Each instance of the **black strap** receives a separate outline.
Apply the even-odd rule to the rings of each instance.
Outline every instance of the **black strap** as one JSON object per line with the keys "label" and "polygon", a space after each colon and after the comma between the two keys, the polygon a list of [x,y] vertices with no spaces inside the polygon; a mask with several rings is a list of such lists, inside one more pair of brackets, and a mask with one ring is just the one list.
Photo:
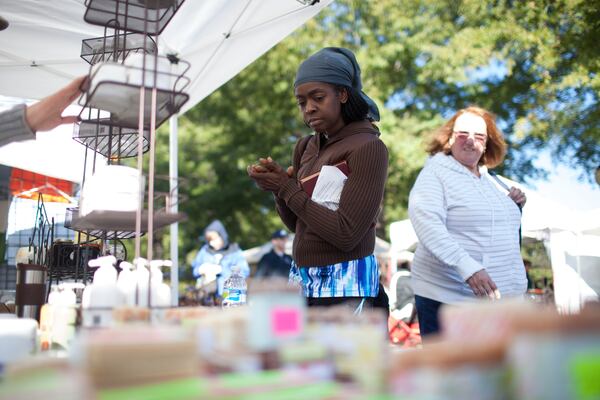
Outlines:
{"label": "black strap", "polygon": [[496,173],[492,171],[488,171],[488,172],[500,185],[500,186],[504,188],[505,190],[510,191],[510,188],[500,179],[498,177]]}
{"label": "black strap", "polygon": [[300,161],[310,141],[313,137],[313,135],[309,135],[302,138],[301,138],[297,144],[298,150],[294,155],[293,165],[294,169],[294,172],[297,176],[299,169],[300,165]]}
{"label": "black strap", "polygon": [[[506,191],[510,192],[510,188],[501,180],[500,179],[495,172],[491,171],[488,170],[489,175],[497,182],[498,182],[500,186],[504,188]],[[520,224],[519,231],[519,241],[520,247],[522,244],[522,234],[521,230],[522,226]],[[522,206],[519,204],[515,202],[515,203],[518,207],[521,214],[522,214]]]}

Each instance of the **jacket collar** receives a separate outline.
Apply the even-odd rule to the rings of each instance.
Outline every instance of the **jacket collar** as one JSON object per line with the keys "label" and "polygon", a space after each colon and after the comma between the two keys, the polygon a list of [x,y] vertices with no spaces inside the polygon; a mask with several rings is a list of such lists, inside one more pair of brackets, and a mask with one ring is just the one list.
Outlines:
{"label": "jacket collar", "polygon": [[[467,175],[474,175],[467,168],[458,161],[451,155],[447,155],[442,152],[439,152],[430,158],[428,162],[432,163],[432,164],[441,166],[459,173]],[[483,177],[487,172],[487,166],[479,166],[480,177]]]}
{"label": "jacket collar", "polygon": [[[318,139],[317,138],[318,147],[321,148],[328,146],[343,139],[358,133],[363,133],[368,132],[375,135],[379,136],[380,133],[376,126],[367,120],[362,120],[360,121],[353,122],[345,126],[332,138],[327,138],[325,141],[325,135],[320,133],[315,135]],[[323,146],[322,143],[326,143]]]}

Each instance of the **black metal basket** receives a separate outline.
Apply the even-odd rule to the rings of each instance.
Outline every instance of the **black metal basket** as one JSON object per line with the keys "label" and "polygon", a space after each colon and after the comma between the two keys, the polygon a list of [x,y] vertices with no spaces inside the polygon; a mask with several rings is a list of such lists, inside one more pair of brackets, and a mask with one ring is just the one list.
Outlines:
{"label": "black metal basket", "polygon": [[[129,128],[125,128],[115,124],[108,118],[99,118],[82,121],[74,126],[74,130],[73,139],[91,149],[108,158],[117,159],[132,157],[136,156],[138,152],[138,129]],[[149,132],[145,130],[143,136],[143,154],[149,150]]]}
{"label": "black metal basket", "polygon": [[77,244],[70,242],[55,242],[52,246],[50,254],[50,259],[49,276],[50,280],[58,282],[66,280],[83,281],[91,281],[93,275],[88,266],[88,261],[99,257],[101,250],[101,245],[91,243],[81,244]]}
{"label": "black metal basket", "polygon": [[85,21],[92,24],[129,31],[154,35],[160,34],[183,3],[185,0],[85,0],[86,11],[83,17]]}
{"label": "black metal basket", "polygon": [[178,112],[190,97],[184,91],[190,83],[190,79],[184,75],[189,69],[190,64],[182,60],[159,56],[155,58],[172,66],[170,71],[154,69],[154,56],[148,58],[144,66],[125,65],[116,63],[110,63],[96,64],[92,69],[87,89],[80,98],[79,103],[83,108],[82,116],[87,108],[99,109],[110,113],[110,121],[113,125],[130,128],[138,128],[142,89],[144,93],[144,129],[150,129],[152,114],[152,92],[156,89],[155,125],[156,129],[171,116]]}
{"label": "black metal basket", "polygon": [[111,61],[116,62],[123,60],[132,53],[136,53],[157,54],[157,47],[155,41],[149,36],[138,33],[127,32],[123,34],[84,39],[82,42],[81,54],[81,58],[93,65],[99,62],[107,62]]}
{"label": "black metal basket", "polygon": [[[78,208],[68,208],[66,213],[65,222],[65,227],[72,230],[83,233],[88,236],[100,239],[130,239],[135,237],[135,230],[116,230],[92,228],[81,227],[79,224]],[[141,232],[142,237],[146,232]]]}

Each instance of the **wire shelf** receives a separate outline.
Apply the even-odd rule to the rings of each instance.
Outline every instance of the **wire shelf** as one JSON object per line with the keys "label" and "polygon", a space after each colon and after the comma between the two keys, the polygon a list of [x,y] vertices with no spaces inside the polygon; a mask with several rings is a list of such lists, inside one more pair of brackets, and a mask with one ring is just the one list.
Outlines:
{"label": "wire shelf", "polygon": [[[136,224],[136,211],[130,211],[95,210],[84,216],[81,216],[73,214],[69,227],[79,231],[109,231],[116,232],[120,231],[131,232],[135,232]],[[153,213],[154,230],[156,230],[187,218],[186,214],[181,212],[173,213],[161,210]],[[148,218],[148,210],[143,210],[141,214],[141,232],[147,232]]]}
{"label": "wire shelf", "polygon": [[153,35],[157,35],[161,33],[185,0],[85,0],[86,10],[84,16],[84,20],[91,24]]}
{"label": "wire shelf", "polygon": [[[68,228],[78,232],[84,233],[87,235],[98,239],[102,239],[106,237],[112,239],[120,239],[118,240],[127,239],[131,239],[135,237],[135,232],[129,231],[120,231],[102,230],[96,229],[88,230],[84,230],[72,228]],[[142,231],[141,236],[146,235]]]}
{"label": "wire shelf", "polygon": [[97,258],[101,253],[101,245],[91,243],[81,244],[76,244],[70,241],[64,242],[58,241],[53,244],[50,253],[50,259],[49,276],[51,281],[57,281],[72,280],[76,281],[80,280],[85,281],[91,280],[93,274],[90,273],[88,265],[89,260]]}
{"label": "wire shelf", "polygon": [[[152,90],[156,87],[156,129],[171,116],[178,112],[189,99],[189,95],[183,92],[191,81],[184,75],[189,68],[190,64],[174,57],[148,56],[137,59],[135,65],[130,65],[114,63],[100,63],[93,66],[87,85],[87,89],[80,98],[79,103],[83,108],[82,115],[86,108],[93,108],[109,112],[111,124],[118,126],[132,128],[138,128],[140,109],[140,97],[141,87],[145,88],[144,92],[144,128],[149,129],[151,118]],[[162,68],[155,68],[158,64]]]}
{"label": "wire shelf", "polygon": [[[74,130],[73,139],[89,148],[110,159],[118,159],[132,157],[136,156],[138,152],[138,130],[131,128],[124,128],[111,122],[110,118],[99,118],[82,121],[74,126]],[[143,136],[143,154],[149,150],[149,131],[145,130]]]}
{"label": "wire shelf", "polygon": [[[183,91],[190,85],[190,79],[185,76],[191,65],[174,55],[159,56],[156,43],[153,37],[161,33],[182,5],[185,0],[85,0],[84,21],[104,27],[104,36],[82,40],[81,57],[91,65],[89,76],[82,88],[83,92],[78,102],[83,107],[79,118],[83,120],[76,127],[72,138],[109,159],[109,164],[122,158],[138,156],[138,137],[143,137],[143,152],[149,151],[150,134],[171,116],[177,113],[190,97]],[[150,239],[153,233],[147,232],[149,220],[153,231],[188,217],[183,213],[166,212],[180,199],[173,199],[170,192],[165,195],[165,208],[154,211],[155,190],[151,183],[148,204],[150,211],[142,209],[140,222],[137,212],[103,210],[109,207],[104,201],[94,205],[91,211],[85,215],[79,215],[79,208],[69,209],[65,223],[67,228],[102,239],[126,239],[136,237],[136,222],[141,225],[141,234],[147,233]],[[154,179],[154,164],[150,161],[150,176]],[[96,166],[96,156],[93,156],[93,170]],[[114,29],[114,35],[109,35],[109,29]]]}
{"label": "wire shelf", "polygon": [[93,65],[99,62],[117,61],[123,60],[132,53],[136,53],[157,54],[157,47],[155,41],[149,36],[138,33],[129,33],[85,39],[82,41],[81,58]]}
{"label": "wire shelf", "polygon": [[[64,226],[74,231],[83,233],[88,236],[100,239],[130,239],[135,237],[135,226],[133,230],[114,230],[114,228],[108,229],[82,229],[78,223],[80,221],[78,215],[78,208],[68,208]],[[146,232],[141,232],[142,237]],[[75,221],[76,226],[73,225],[73,221]]]}

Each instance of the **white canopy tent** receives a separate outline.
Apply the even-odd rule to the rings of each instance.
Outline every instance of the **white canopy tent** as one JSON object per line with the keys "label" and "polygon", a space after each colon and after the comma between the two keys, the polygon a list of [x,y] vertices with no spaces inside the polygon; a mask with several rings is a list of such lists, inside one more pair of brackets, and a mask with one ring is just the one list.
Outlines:
{"label": "white canopy tent", "polygon": [[[322,0],[313,5],[306,5],[296,0],[186,0],[159,37],[157,45],[159,54],[174,54],[192,64],[187,76],[192,80],[186,91],[191,97],[180,112],[185,112],[211,93],[333,1]],[[0,32],[0,95],[26,99],[39,99],[57,90],[74,78],[89,73],[89,66],[80,56],[82,40],[104,35],[104,27],[88,24],[83,18],[85,11],[84,0],[56,0],[52,1],[30,0],[0,0],[0,15],[9,22],[8,28]],[[81,181],[84,148],[71,141],[63,127],[61,135],[53,136],[52,150],[33,141],[10,146],[0,153],[0,164],[36,171],[44,170],[48,175],[74,181]],[[35,154],[35,157],[19,157],[15,154]]]}
{"label": "white canopy tent", "polygon": [[[600,208],[587,211],[574,210],[541,196],[536,191],[508,179],[501,177],[509,187],[513,186],[521,188],[527,194],[527,205],[523,208],[522,221],[522,235],[524,239],[542,240],[548,248],[554,277],[554,288],[555,302],[559,311],[567,313],[578,311],[584,302],[598,300],[600,292]],[[414,250],[418,243],[418,239],[409,219],[390,223],[390,230],[392,266],[407,251]]]}
{"label": "white canopy tent", "polygon": [[[188,75],[192,81],[189,89],[190,99],[181,112],[188,110],[328,5],[333,0],[320,0],[314,5],[306,5],[296,0],[186,0],[158,38],[159,54],[173,53],[192,64]],[[9,27],[0,33],[0,95],[31,99],[38,99],[53,92],[78,76],[88,73],[89,65],[80,57],[81,43],[83,39],[103,36],[103,27],[88,24],[83,18],[85,11],[84,0],[56,0],[52,1],[30,0],[0,0],[0,15],[9,22]]]}
{"label": "white canopy tent", "polygon": [[[559,311],[563,313],[569,313],[578,312],[585,302],[598,300],[600,292],[600,208],[589,210],[574,210],[541,196],[533,190],[526,188],[521,188],[526,192],[528,200],[523,210],[522,223],[522,236],[529,239],[542,240],[549,252],[553,272],[554,292],[555,303]],[[520,187],[518,183],[502,177],[509,186]]]}
{"label": "white canopy tent", "polygon": [[[300,1],[293,0],[186,0],[157,40],[158,54],[173,54],[192,64],[187,76],[192,80],[186,91],[191,96],[180,112],[187,111],[300,26],[330,4],[333,0]],[[39,99],[57,90],[74,78],[88,73],[89,65],[80,56],[82,40],[104,35],[104,28],[84,22],[85,0],[0,0],[0,15],[9,22],[8,28],[0,33],[0,95],[28,99]],[[84,146],[75,149],[69,135],[54,136],[52,154],[34,141],[23,143],[0,152],[0,164],[26,169],[78,182],[82,175]],[[177,182],[177,128],[176,117],[171,117],[171,161],[170,168],[171,182]],[[177,263],[176,245],[177,225],[171,227],[171,258]],[[176,270],[172,274],[173,287],[176,291]],[[38,157],[26,157],[34,152]]]}

